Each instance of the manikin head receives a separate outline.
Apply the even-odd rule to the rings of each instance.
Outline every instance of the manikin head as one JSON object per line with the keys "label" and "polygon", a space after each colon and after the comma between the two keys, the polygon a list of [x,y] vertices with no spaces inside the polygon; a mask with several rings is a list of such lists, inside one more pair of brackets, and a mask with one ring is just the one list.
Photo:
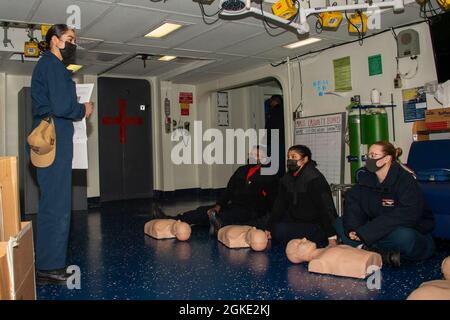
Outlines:
{"label": "manikin head", "polygon": [[450,280],[450,257],[448,257],[443,261],[442,266],[442,272],[446,280]]}
{"label": "manikin head", "polygon": [[178,220],[173,224],[172,228],[172,232],[178,240],[183,241],[185,241],[189,239],[191,234],[191,227],[186,223],[179,220]]}
{"label": "manikin head", "polygon": [[286,253],[289,260],[293,263],[301,263],[306,261],[308,262],[313,259],[313,255],[317,248],[315,243],[310,241],[305,238],[301,239],[294,239],[290,241],[287,245],[286,249]]}
{"label": "manikin head", "polygon": [[254,227],[252,227],[252,228],[248,230],[246,237],[247,242],[254,251],[261,251],[265,250],[267,246],[268,240],[266,233],[262,230],[259,230]]}

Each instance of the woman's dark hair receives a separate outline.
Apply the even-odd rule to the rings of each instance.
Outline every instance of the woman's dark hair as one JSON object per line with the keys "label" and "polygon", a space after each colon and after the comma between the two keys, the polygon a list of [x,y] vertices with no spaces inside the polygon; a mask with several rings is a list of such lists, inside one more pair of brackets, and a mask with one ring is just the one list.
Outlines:
{"label": "woman's dark hair", "polygon": [[397,161],[400,156],[401,156],[403,152],[401,148],[395,148],[393,144],[387,141],[378,141],[373,144],[381,147],[383,151],[386,155],[390,155],[392,157],[393,161]]}
{"label": "woman's dark hair", "polygon": [[296,153],[303,157],[308,157],[310,163],[311,162],[314,166],[318,166],[317,165],[316,161],[312,160],[312,155],[311,151],[307,146],[303,145],[295,145],[291,147],[290,147],[288,151],[288,152],[292,152],[291,151]]}
{"label": "woman's dark hair", "polygon": [[72,29],[65,24],[56,24],[49,28],[45,37],[46,50],[50,50],[51,42],[53,36],[55,36],[59,38],[68,31]]}

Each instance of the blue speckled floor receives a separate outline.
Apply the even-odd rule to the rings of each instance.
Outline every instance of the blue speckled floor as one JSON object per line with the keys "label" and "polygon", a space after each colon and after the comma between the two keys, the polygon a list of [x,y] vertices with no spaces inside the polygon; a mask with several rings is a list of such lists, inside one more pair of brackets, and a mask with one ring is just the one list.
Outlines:
{"label": "blue speckled floor", "polygon": [[[144,225],[149,219],[148,210],[150,201],[113,202],[88,213],[77,213],[73,215],[69,263],[79,265],[82,273],[81,290],[70,290],[65,287],[50,285],[38,285],[38,299],[218,299],[352,299],[405,299],[411,291],[424,281],[441,278],[440,265],[444,257],[450,255],[450,246],[446,243],[440,243],[437,255],[427,262],[406,266],[399,269],[384,268],[382,274],[383,278],[381,290],[372,291],[367,288],[366,281],[307,273],[306,265],[293,265],[286,258],[283,246],[272,245],[264,252],[254,252],[247,249],[229,250],[208,236],[208,228],[194,227],[191,239],[187,242],[179,242],[175,240],[155,240],[144,235],[143,230]],[[169,215],[210,202],[203,199],[170,201],[161,205]]]}

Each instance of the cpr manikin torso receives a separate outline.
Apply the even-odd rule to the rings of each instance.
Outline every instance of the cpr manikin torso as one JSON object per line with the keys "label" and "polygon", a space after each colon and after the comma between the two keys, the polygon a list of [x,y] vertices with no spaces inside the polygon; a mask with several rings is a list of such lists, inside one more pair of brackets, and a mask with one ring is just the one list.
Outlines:
{"label": "cpr manikin torso", "polygon": [[176,238],[179,240],[184,241],[189,239],[191,234],[191,227],[186,223],[179,220],[169,219],[155,219],[146,223],[144,229],[144,233],[156,239],[163,239]]}
{"label": "cpr manikin torso", "polygon": [[317,250],[316,244],[304,238],[291,240],[286,247],[286,253],[289,260],[294,263],[309,262],[308,269],[310,272],[363,279],[375,271],[381,269],[382,265],[382,257],[377,253],[371,252],[345,245],[340,245]]}
{"label": "cpr manikin torso", "polygon": [[256,251],[262,251],[266,249],[268,241],[267,235],[263,230],[259,230],[254,227],[248,226],[231,225],[221,228],[218,232],[218,240],[226,246],[230,248],[246,248],[250,247]]}
{"label": "cpr manikin torso", "polygon": [[442,271],[445,280],[436,280],[423,283],[420,287],[411,293],[407,299],[410,300],[450,300],[450,257],[447,257],[442,264]]}

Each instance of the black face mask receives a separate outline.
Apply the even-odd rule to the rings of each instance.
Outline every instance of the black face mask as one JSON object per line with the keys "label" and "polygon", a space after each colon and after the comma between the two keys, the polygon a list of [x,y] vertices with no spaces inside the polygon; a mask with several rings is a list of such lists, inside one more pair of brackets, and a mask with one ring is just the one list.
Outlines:
{"label": "black face mask", "polygon": [[367,170],[373,173],[375,173],[381,169],[386,165],[384,164],[380,167],[376,165],[377,161],[378,161],[384,158],[385,156],[384,157],[377,159],[367,158],[366,161],[365,168],[366,166]]}
{"label": "black face mask", "polygon": [[298,170],[300,168],[297,163],[298,161],[299,160],[289,159],[287,161],[287,168],[289,172],[294,172]]}
{"label": "black face mask", "polygon": [[67,41],[66,40],[64,49],[61,49],[59,48],[61,55],[63,59],[63,63],[66,65],[72,64],[75,63],[76,53],[77,46]]}

